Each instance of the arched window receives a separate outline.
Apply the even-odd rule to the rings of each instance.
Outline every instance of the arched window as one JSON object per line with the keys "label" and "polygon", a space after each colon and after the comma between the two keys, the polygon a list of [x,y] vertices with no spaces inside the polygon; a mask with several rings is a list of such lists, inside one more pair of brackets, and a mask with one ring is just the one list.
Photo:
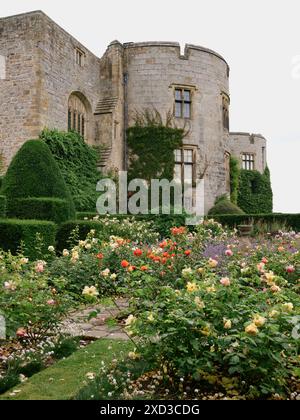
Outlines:
{"label": "arched window", "polygon": [[74,93],[70,97],[68,103],[68,130],[70,131],[72,130],[78,132],[84,139],[87,132],[87,111],[85,105],[78,95]]}

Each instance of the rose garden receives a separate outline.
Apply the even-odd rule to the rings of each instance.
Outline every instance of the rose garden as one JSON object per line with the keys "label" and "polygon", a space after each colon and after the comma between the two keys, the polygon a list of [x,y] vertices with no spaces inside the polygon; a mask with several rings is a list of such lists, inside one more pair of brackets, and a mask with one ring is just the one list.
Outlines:
{"label": "rose garden", "polygon": [[[243,212],[220,214],[205,218],[198,226],[184,227],[184,217],[178,215],[147,217],[97,216],[93,209],[97,195],[94,189],[98,174],[95,168],[96,154],[75,135],[43,132],[40,140],[26,143],[13,160],[2,182],[1,192],[0,249],[0,299],[1,321],[5,330],[0,349],[0,399],[67,399],[71,400],[150,399],[174,400],[245,399],[300,400],[300,307],[299,303],[300,259],[299,217],[295,215],[248,215]],[[235,227],[251,220],[252,226],[247,236],[242,236]],[[76,327],[80,315],[81,330]],[[74,157],[66,162],[66,154]]]}

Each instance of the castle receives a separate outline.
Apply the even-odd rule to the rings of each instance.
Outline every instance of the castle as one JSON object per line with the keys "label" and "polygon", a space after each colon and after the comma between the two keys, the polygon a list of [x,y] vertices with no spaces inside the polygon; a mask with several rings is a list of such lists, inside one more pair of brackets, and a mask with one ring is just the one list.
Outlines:
{"label": "castle", "polygon": [[230,104],[229,85],[229,66],[223,57],[211,50],[193,45],[186,45],[182,55],[179,43],[168,42],[122,43],[117,41],[111,42],[102,58],[98,58],[41,11],[28,13],[0,19],[0,152],[4,158],[6,167],[22,144],[28,139],[36,138],[44,127],[62,130],[77,130],[90,145],[101,146],[102,151],[99,166],[104,173],[113,168],[123,170],[127,169],[128,156],[126,130],[133,122],[133,112],[155,107],[162,115],[172,111],[177,125],[188,123],[190,129],[182,148],[175,153],[175,176],[185,179],[205,178],[205,207],[207,212],[213,205],[216,197],[230,192],[230,155],[238,157],[243,168],[263,172],[266,166],[266,141],[264,136],[246,133],[233,133],[229,131],[229,108]]}

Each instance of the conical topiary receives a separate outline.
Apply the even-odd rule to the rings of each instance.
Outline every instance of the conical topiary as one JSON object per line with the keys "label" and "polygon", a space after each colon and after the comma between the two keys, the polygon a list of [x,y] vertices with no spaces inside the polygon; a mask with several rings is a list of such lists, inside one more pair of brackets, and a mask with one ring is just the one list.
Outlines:
{"label": "conical topiary", "polygon": [[[4,178],[1,193],[7,197],[7,215],[10,217],[20,217],[20,203],[23,199],[38,198],[42,199],[45,198],[52,198],[64,200],[66,203],[66,215],[65,219],[72,219],[75,215],[75,211],[73,201],[59,168],[48,147],[45,143],[39,140],[29,140],[22,146],[13,159]],[[37,218],[43,218],[42,216]]]}

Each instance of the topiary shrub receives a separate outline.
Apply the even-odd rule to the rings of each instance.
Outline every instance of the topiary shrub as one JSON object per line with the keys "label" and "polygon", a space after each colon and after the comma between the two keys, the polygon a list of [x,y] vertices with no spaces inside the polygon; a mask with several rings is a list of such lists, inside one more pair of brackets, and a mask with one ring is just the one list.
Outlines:
{"label": "topiary shrub", "polygon": [[97,164],[99,157],[99,152],[87,144],[79,134],[75,132],[62,132],[55,130],[45,130],[40,134],[40,139],[47,144],[62,173],[64,179],[70,190],[77,211],[96,211],[96,202],[99,195],[96,191],[97,182],[101,179],[101,175],[97,168]]}
{"label": "topiary shrub", "polygon": [[19,199],[30,198],[58,198],[66,201],[68,205],[66,209],[67,213],[66,218],[71,220],[75,215],[75,210],[71,195],[65,183],[59,168],[46,144],[39,140],[30,140],[24,144],[15,156],[8,169],[3,182],[2,193],[7,197],[7,215],[10,217],[20,217],[22,210],[19,206]]}
{"label": "topiary shrub", "polygon": [[0,218],[5,217],[6,211],[6,197],[1,195],[0,196]]}
{"label": "topiary shrub", "polygon": [[234,214],[232,215],[244,214],[243,210],[242,210],[228,199],[227,196],[223,196],[216,200],[215,206],[209,211],[209,216],[219,215]]}
{"label": "topiary shrub", "polygon": [[238,205],[242,210],[248,214],[255,214],[272,213],[273,209],[273,196],[270,177],[270,173],[268,167],[263,174],[257,171],[241,170],[239,184]]}
{"label": "topiary shrub", "polygon": [[47,220],[60,224],[68,220],[69,220],[69,201],[57,198],[26,198],[22,199],[17,199],[15,203],[15,217],[22,219],[26,219]]}
{"label": "topiary shrub", "polygon": [[[6,251],[10,251],[15,255],[21,247],[24,255],[32,259],[40,258],[47,253],[48,247],[55,245],[56,226],[53,222],[32,220],[2,219],[4,220],[0,220],[0,248]],[[37,250],[37,234],[39,234],[41,241],[41,249]]]}

